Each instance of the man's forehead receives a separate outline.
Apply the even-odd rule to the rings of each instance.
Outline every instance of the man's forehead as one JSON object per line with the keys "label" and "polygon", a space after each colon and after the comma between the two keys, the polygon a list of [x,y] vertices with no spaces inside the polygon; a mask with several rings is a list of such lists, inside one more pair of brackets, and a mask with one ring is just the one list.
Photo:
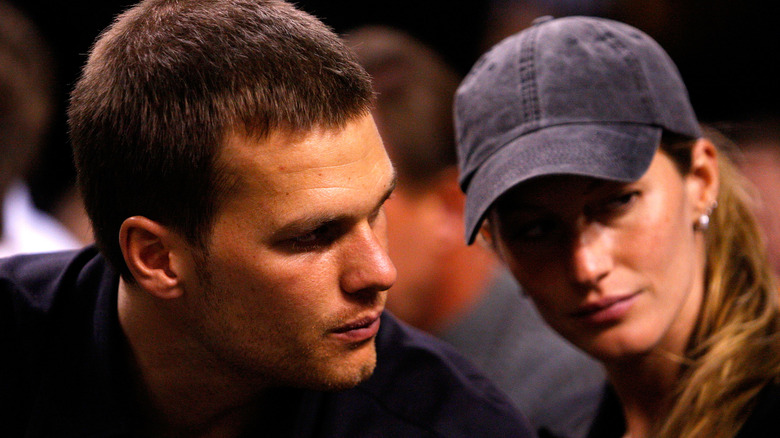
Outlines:
{"label": "man's forehead", "polygon": [[[323,210],[323,215],[335,213],[352,202],[364,209],[366,204],[375,204],[394,186],[395,172],[385,151],[371,116],[353,120],[341,129],[317,129],[304,133],[279,131],[262,140],[238,134],[228,136],[220,161],[226,173],[236,181],[233,192],[238,202],[268,203],[264,208],[270,208],[282,213]],[[335,209],[333,213],[324,213],[328,209]]]}
{"label": "man's forehead", "polygon": [[248,133],[242,130],[229,130],[224,137],[218,158],[224,165],[239,170],[245,165],[255,168],[258,164],[270,172],[290,173],[307,170],[313,167],[333,167],[347,165],[351,162],[375,159],[383,159],[386,154],[373,119],[369,114],[349,120],[344,126],[332,126],[316,125],[306,130],[283,128],[275,129],[262,136]]}
{"label": "man's forehead", "polygon": [[[392,177],[381,186],[382,190],[362,193],[366,196],[362,199],[345,193],[332,199],[325,198],[318,199],[310,197],[310,202],[302,203],[299,208],[285,208],[283,213],[272,218],[271,223],[280,233],[288,231],[292,234],[296,231],[311,230],[328,223],[342,223],[351,222],[376,213],[384,204],[395,189],[396,183],[395,173],[392,173]],[[288,207],[283,202],[283,207]]]}

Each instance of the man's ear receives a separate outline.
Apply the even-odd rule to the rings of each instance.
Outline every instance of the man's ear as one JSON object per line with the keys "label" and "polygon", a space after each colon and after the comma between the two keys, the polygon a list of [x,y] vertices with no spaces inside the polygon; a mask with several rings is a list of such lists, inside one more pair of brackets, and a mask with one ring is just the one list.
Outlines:
{"label": "man's ear", "polygon": [[141,288],[156,297],[163,299],[179,298],[182,294],[181,279],[181,266],[175,251],[181,247],[181,240],[177,233],[154,221],[142,216],[133,216],[125,220],[120,227],[119,240],[125,262],[135,281]]}
{"label": "man's ear", "polygon": [[688,185],[695,217],[697,218],[703,214],[709,214],[714,206],[718,195],[720,179],[718,165],[718,155],[717,150],[711,141],[705,138],[699,138],[693,146],[691,153],[691,165],[690,170],[686,178]]}

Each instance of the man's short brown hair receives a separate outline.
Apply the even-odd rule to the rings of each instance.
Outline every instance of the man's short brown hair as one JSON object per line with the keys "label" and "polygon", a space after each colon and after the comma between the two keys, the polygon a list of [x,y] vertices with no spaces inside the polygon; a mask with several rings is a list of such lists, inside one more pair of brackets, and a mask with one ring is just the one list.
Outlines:
{"label": "man's short brown hair", "polygon": [[123,14],[98,38],[72,96],[68,114],[80,188],[101,250],[128,280],[132,280],[125,265],[118,242],[118,231],[125,218],[140,214],[182,233],[191,242],[204,248],[218,207],[229,187],[217,159],[221,143],[228,133],[235,131],[262,138],[274,129],[305,130],[317,125],[340,126],[353,117],[367,113],[374,98],[369,77],[335,33],[312,16],[281,0],[145,0]]}

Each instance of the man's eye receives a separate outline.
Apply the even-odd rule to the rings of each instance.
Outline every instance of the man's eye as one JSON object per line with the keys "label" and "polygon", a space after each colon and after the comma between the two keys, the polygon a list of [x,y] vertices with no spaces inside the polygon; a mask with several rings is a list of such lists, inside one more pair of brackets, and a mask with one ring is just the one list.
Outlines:
{"label": "man's eye", "polygon": [[324,241],[328,231],[322,229],[318,229],[311,232],[294,237],[289,241],[296,247],[309,247],[318,245]]}
{"label": "man's eye", "polygon": [[326,247],[335,241],[339,235],[339,229],[336,225],[328,224],[319,227],[309,232],[301,234],[287,240],[288,246],[294,251],[302,251],[316,249]]}
{"label": "man's eye", "polygon": [[319,237],[317,233],[316,232],[312,232],[293,238],[292,240],[295,244],[299,244],[303,245],[307,244],[311,244],[317,241]]}
{"label": "man's eye", "polygon": [[377,222],[378,219],[384,217],[385,213],[385,205],[384,203],[381,207],[374,212],[368,217],[368,221],[371,226],[374,226]]}

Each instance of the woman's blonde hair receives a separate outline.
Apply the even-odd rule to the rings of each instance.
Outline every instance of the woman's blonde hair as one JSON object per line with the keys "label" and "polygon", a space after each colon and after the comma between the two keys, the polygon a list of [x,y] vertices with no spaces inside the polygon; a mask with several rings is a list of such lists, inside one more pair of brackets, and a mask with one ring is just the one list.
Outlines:
{"label": "woman's blonde hair", "polygon": [[[754,198],[745,179],[739,173],[723,149],[733,148],[727,140],[715,130],[705,128],[706,137],[713,141],[721,152],[719,159],[720,183],[717,206],[712,213],[709,228],[706,232],[707,259],[705,296],[698,322],[683,361],[683,374],[669,415],[659,429],[659,437],[734,437],[744,423],[758,394],[764,386],[780,377],[780,308],[776,280],[767,259],[763,236],[752,213]],[[692,141],[682,142],[665,142],[664,150],[673,157],[683,172],[689,170]]]}

